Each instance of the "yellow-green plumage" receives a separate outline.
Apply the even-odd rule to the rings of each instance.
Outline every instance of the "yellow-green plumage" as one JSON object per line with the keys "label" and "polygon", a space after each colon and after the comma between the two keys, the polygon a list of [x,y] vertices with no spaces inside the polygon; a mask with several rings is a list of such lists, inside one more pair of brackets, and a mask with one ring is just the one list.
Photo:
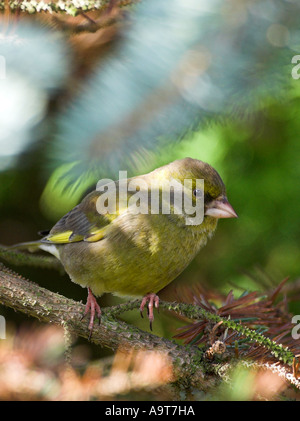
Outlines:
{"label": "yellow-green plumage", "polygon": [[59,246],[59,256],[66,270],[74,282],[90,287],[95,295],[100,295],[105,292],[111,292],[118,295],[133,296],[142,296],[150,292],[156,293],[177,277],[206,243],[208,238],[213,232],[216,226],[216,220],[211,220],[205,224],[204,230],[195,229],[174,223],[167,215],[139,215],[123,214],[113,223],[107,235],[103,240],[91,243],[83,242]]}
{"label": "yellow-green plumage", "polygon": [[[27,244],[31,247],[36,246],[53,254],[60,259],[66,271],[74,282],[90,289],[86,312],[91,309],[91,314],[95,313],[95,301],[91,307],[92,296],[91,291],[98,296],[106,292],[124,296],[143,296],[157,292],[174,280],[187,266],[215,231],[218,218],[237,217],[227,200],[224,183],[217,172],[209,165],[199,160],[184,158],[157,169],[150,173],[127,180],[127,184],[138,179],[144,182],[150,204],[151,195],[147,189],[154,185],[161,196],[169,186],[170,179],[175,179],[183,185],[185,179],[191,179],[190,191],[184,191],[192,196],[193,204],[197,199],[194,188],[197,179],[204,179],[204,219],[200,225],[186,225],[186,214],[176,214],[171,204],[171,214],[163,214],[160,207],[160,214],[133,214],[125,203],[117,201],[119,207],[116,213],[106,212],[99,213],[97,206],[98,200],[104,198],[103,193],[95,191],[86,196],[83,201],[62,218],[40,242]],[[94,316],[92,314],[90,325],[92,330]],[[153,311],[151,310],[149,319],[153,321]],[[137,192],[130,192],[129,199]],[[100,316],[99,305],[97,311]]]}
{"label": "yellow-green plumage", "polygon": [[[96,203],[101,193],[97,191],[90,194],[72,211],[55,225],[43,242],[56,244],[59,258],[73,281],[85,287],[90,287],[94,294],[98,296],[105,292],[128,296],[142,296],[151,292],[157,292],[177,277],[191,261],[212,235],[217,225],[217,219],[207,215],[201,225],[185,225],[185,215],[175,215],[131,214],[125,206],[117,215],[100,215],[96,209]],[[205,194],[212,198],[216,198],[221,195],[225,195],[225,187],[218,173],[208,164],[190,158],[186,158],[157,169],[151,173],[138,177],[146,181],[149,188],[154,179],[162,185],[162,190],[172,178],[182,181],[186,179],[204,179]]]}

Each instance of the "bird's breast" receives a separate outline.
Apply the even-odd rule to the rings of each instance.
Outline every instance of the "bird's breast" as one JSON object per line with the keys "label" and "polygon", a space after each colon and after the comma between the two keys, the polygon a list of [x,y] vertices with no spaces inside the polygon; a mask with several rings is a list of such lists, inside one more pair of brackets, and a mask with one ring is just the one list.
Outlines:
{"label": "bird's breast", "polygon": [[100,295],[104,292],[111,292],[118,295],[135,296],[140,296],[150,292],[157,292],[177,277],[185,268],[206,243],[209,236],[213,232],[215,227],[208,227],[201,229],[195,229],[176,223],[166,215],[127,215],[127,217],[119,218],[117,223],[113,224],[103,240],[93,243],[80,242],[66,245],[61,252],[61,260],[72,279],[84,286],[89,286],[96,295]]}

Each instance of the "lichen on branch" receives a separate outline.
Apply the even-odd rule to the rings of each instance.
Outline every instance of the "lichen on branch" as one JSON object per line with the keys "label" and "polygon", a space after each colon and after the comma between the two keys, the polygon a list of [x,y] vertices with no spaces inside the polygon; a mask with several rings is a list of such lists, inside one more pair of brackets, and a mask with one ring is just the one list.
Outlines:
{"label": "lichen on branch", "polygon": [[[53,14],[54,13],[61,13],[73,16],[77,16],[79,14],[83,12],[96,11],[100,11],[106,8],[110,4],[110,0],[62,0],[54,1],[46,2],[48,1],[26,0],[21,1],[15,0],[7,1],[0,1],[0,11],[6,10],[7,4],[9,9],[13,12],[18,11],[24,12],[30,14],[41,13],[41,12]],[[134,0],[121,0],[116,4],[120,7],[128,5],[135,2]]]}

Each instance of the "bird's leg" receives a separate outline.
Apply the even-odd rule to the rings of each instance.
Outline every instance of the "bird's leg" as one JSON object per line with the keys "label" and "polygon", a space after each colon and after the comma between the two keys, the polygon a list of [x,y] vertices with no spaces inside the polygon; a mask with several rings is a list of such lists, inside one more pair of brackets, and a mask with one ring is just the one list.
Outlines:
{"label": "bird's leg", "polygon": [[95,314],[97,313],[97,316],[99,320],[99,325],[101,321],[101,310],[90,288],[88,288],[88,295],[87,302],[85,307],[85,311],[82,318],[84,318],[89,312],[90,314],[90,318],[89,325],[88,327],[90,331],[89,338],[91,337],[94,325]]}
{"label": "bird's leg", "polygon": [[143,297],[140,307],[140,311],[142,318],[143,316],[143,311],[146,304],[148,303],[147,310],[148,320],[149,318],[150,324],[150,328],[152,331],[152,323],[154,319],[153,308],[155,305],[155,308],[159,310],[159,297],[154,293],[149,293]]}

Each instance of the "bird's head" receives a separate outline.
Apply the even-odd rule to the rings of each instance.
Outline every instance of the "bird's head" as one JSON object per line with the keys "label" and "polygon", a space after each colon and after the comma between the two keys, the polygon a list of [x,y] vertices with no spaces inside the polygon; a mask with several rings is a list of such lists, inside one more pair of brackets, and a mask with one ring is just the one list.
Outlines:
{"label": "bird's head", "polygon": [[[212,218],[216,220],[222,218],[237,218],[237,215],[227,198],[225,186],[218,172],[210,165],[202,161],[190,158],[185,158],[171,163],[165,167],[166,173],[178,180],[184,185],[184,180],[192,180],[189,189],[192,191],[188,192],[192,197],[193,203],[195,204],[197,200],[204,199],[204,218],[207,220]],[[204,190],[203,185],[197,189],[196,180],[204,180]]]}

